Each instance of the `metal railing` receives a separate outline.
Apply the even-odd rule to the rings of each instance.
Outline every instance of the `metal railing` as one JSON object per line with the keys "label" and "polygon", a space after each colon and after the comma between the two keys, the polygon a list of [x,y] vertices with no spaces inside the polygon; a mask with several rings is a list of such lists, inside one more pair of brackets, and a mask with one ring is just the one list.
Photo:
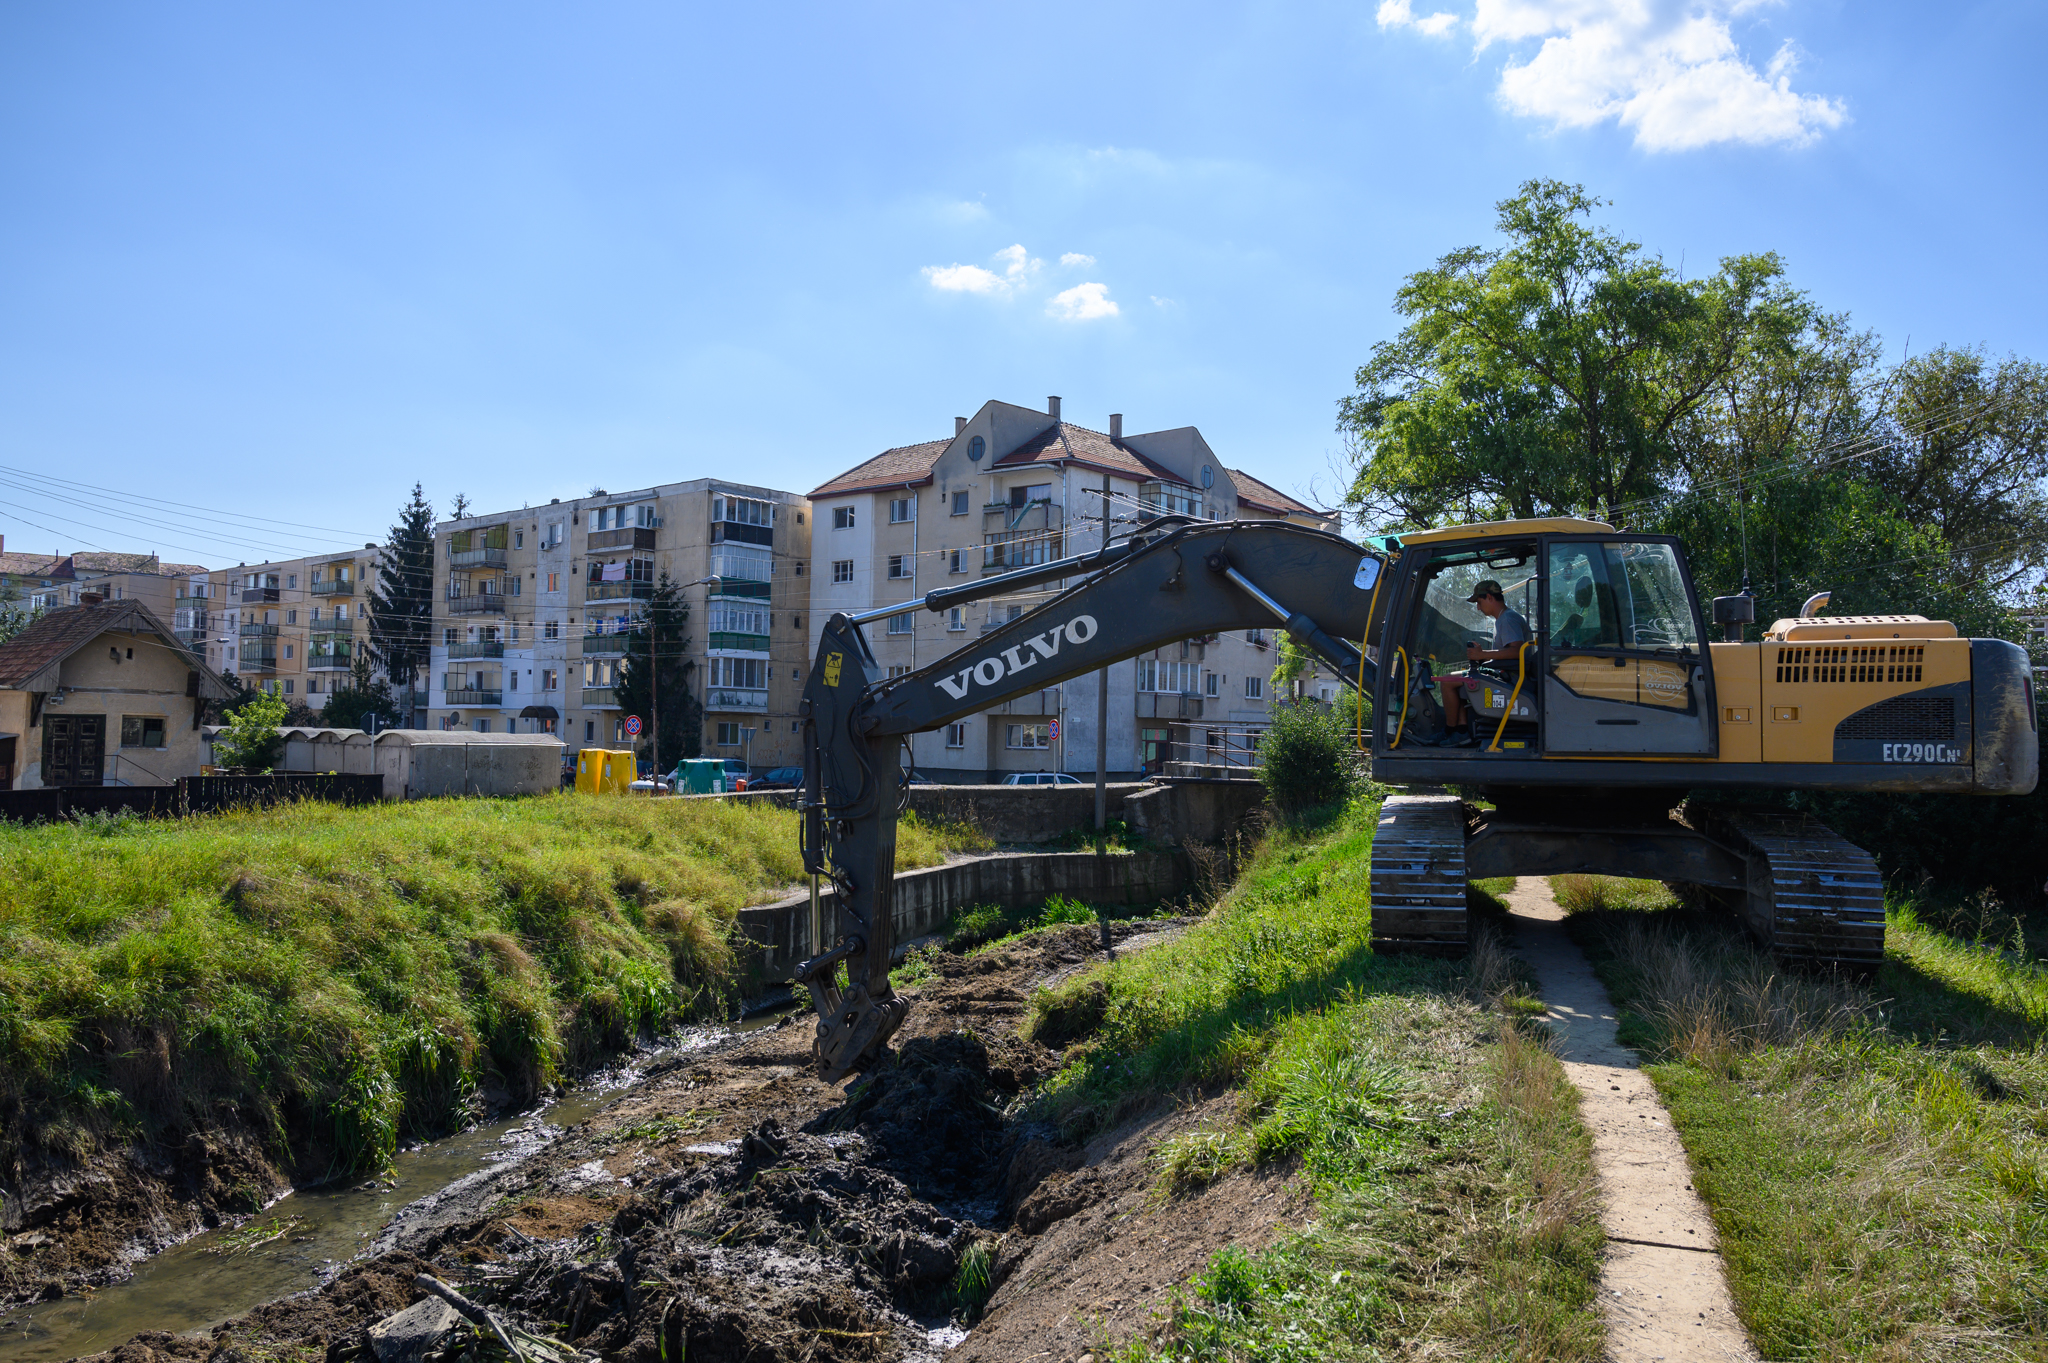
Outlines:
{"label": "metal railing", "polygon": [[456,569],[483,568],[502,568],[508,565],[508,550],[502,547],[494,548],[487,547],[460,551],[450,551],[448,556],[449,566]]}
{"label": "metal railing", "polygon": [[479,641],[475,642],[459,642],[446,646],[446,656],[451,659],[494,658],[503,658],[505,650],[505,643],[498,641]]}
{"label": "metal railing", "polygon": [[279,636],[280,627],[273,624],[249,623],[242,623],[239,628],[240,637],[245,639],[254,638],[275,638]]}
{"label": "metal railing", "polygon": [[311,583],[310,591],[312,595],[318,597],[345,596],[354,595],[357,584],[351,579],[334,580],[334,579]]}
{"label": "metal railing", "polygon": [[589,687],[581,687],[580,704],[583,708],[620,708],[615,687]]}
{"label": "metal railing", "polygon": [[449,690],[445,692],[445,703],[450,706],[475,706],[498,707],[502,705],[502,691],[468,690]]}
{"label": "metal railing", "polygon": [[768,693],[766,689],[712,688],[707,691],[704,705],[706,710],[729,711],[765,711],[768,706]]}
{"label": "metal railing", "polygon": [[586,633],[582,638],[582,652],[584,656],[615,656],[627,653],[634,635],[623,632],[615,633],[597,634]]}
{"label": "metal railing", "polygon": [[473,594],[447,599],[446,604],[449,615],[503,614],[506,609],[506,599],[503,594],[494,592]]}
{"label": "metal railing", "polygon": [[656,530],[644,527],[625,527],[589,532],[586,538],[586,552],[593,552],[623,548],[653,550],[656,546]]}

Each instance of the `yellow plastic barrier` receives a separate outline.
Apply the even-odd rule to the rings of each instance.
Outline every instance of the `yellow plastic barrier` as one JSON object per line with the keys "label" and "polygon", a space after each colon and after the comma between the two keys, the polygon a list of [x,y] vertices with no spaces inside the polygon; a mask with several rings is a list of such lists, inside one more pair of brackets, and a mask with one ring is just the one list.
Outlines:
{"label": "yellow plastic barrier", "polygon": [[631,751],[589,748],[578,751],[576,789],[580,794],[628,794],[630,784],[635,778],[635,758]]}

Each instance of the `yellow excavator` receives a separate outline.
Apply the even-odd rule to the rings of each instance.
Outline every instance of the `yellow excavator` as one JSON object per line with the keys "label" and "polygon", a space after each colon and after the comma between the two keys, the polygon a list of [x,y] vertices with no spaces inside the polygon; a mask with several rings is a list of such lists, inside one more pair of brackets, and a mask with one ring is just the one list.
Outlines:
{"label": "yellow excavator", "polygon": [[[1825,593],[1751,642],[1752,597],[1717,597],[1703,610],[1680,542],[1575,519],[1508,521],[1382,537],[1365,544],[1285,522],[1210,522],[1165,515],[1099,550],[926,595],[929,611],[1064,579],[1066,590],[952,655],[900,677],[881,676],[860,627],[909,603],[832,617],[823,630],[804,697],[803,855],[812,879],[812,955],[795,972],[815,997],[820,1067],[833,1078],[882,1049],[908,1008],[887,983],[895,939],[890,886],[904,738],[1176,640],[1279,623],[1371,699],[1372,723],[1359,729],[1377,780],[1406,792],[1385,800],[1372,854],[1372,935],[1383,949],[1463,951],[1468,878],[1589,872],[1693,883],[1728,895],[1756,935],[1784,959],[1859,968],[1883,958],[1882,884],[1871,857],[1810,818],[1734,807],[1698,817],[1678,810],[1688,791],[1828,790],[2021,794],[2034,789],[2040,760],[2032,675],[2025,652],[2004,640],[1959,638],[1953,626],[1916,615],[1824,617]],[[1469,733],[1446,735],[1446,706],[1470,718]]]}

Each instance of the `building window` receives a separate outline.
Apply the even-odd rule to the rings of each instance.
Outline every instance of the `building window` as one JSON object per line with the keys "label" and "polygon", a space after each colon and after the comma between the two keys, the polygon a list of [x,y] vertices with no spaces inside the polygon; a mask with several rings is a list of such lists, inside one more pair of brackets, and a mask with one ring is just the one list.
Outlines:
{"label": "building window", "polygon": [[968,514],[970,493],[966,490],[959,490],[951,493],[951,515],[963,515]]}
{"label": "building window", "polygon": [[291,679],[286,679],[283,684],[284,694],[289,695],[294,693],[295,689],[295,681]]}
{"label": "building window", "polygon": [[514,532],[513,545],[514,549],[523,547],[523,532]]}
{"label": "building window", "polygon": [[842,506],[833,508],[833,529],[838,530],[855,528],[855,506]]}
{"label": "building window", "polygon": [[560,621],[551,619],[543,623],[543,637],[548,640],[558,640],[560,636]]}
{"label": "building window", "polygon": [[555,571],[550,571],[547,576],[547,585],[546,590],[551,592],[559,590],[559,570]]}
{"label": "building window", "polygon": [[507,681],[506,690],[516,692],[518,689],[519,674],[517,669],[509,669],[507,675]]}
{"label": "building window", "polygon": [[1247,675],[1244,680],[1244,694],[1247,699],[1263,699],[1263,678],[1256,675]]}
{"label": "building window", "polygon": [[308,694],[320,694],[322,690],[321,678],[312,678],[308,680]]}
{"label": "building window", "polygon": [[523,594],[523,581],[514,575],[509,579],[510,591],[511,595],[518,596]]}
{"label": "building window", "polygon": [[317,624],[322,618],[321,614],[322,608],[317,605],[310,610],[310,621]]}
{"label": "building window", "polygon": [[559,671],[555,669],[541,669],[542,689],[546,691],[553,691],[559,689]]}
{"label": "building window", "polygon": [[166,722],[163,717],[123,715],[121,722],[121,747],[162,748],[166,745]]}
{"label": "building window", "polygon": [[584,727],[584,741],[589,742],[594,741],[595,727],[595,720],[586,720]]}
{"label": "building window", "polygon": [[1050,747],[1049,727],[1047,723],[1008,724],[1006,746],[1011,749],[1045,750]]}
{"label": "building window", "polygon": [[852,583],[854,575],[853,571],[854,565],[852,560],[837,560],[832,563],[833,583]]}
{"label": "building window", "polygon": [[452,646],[458,642],[458,628],[450,627],[444,630],[444,646]]}
{"label": "building window", "polygon": [[950,551],[948,557],[950,572],[956,574],[968,572],[971,559],[971,551],[955,549]]}
{"label": "building window", "polygon": [[286,585],[288,589],[296,589],[297,583],[297,574],[287,575],[287,581]]}
{"label": "building window", "polygon": [[297,624],[297,610],[288,610],[286,613],[286,624]]}
{"label": "building window", "polygon": [[915,612],[904,612],[887,617],[887,633],[891,635],[908,635],[914,632]]}
{"label": "building window", "polygon": [[1170,694],[1195,694],[1200,683],[1200,666],[1196,663],[1150,658],[1142,658],[1137,661],[1137,691]]}
{"label": "building window", "polygon": [[736,747],[742,744],[741,725],[736,722],[717,722],[716,727],[716,736],[715,741],[718,746]]}
{"label": "building window", "polygon": [[904,555],[890,555],[888,561],[888,577],[892,579],[908,579],[912,577],[912,560],[910,556]]}
{"label": "building window", "polygon": [[982,436],[978,435],[971,438],[968,450],[970,461],[978,463],[984,456],[986,452],[986,442]]}
{"label": "building window", "polygon": [[1020,509],[1035,502],[1050,502],[1051,483],[1045,484],[1015,486],[1009,489],[1008,499],[1011,509]]}
{"label": "building window", "polygon": [[952,632],[964,632],[967,627],[964,607],[951,607],[948,612],[947,623],[947,631]]}
{"label": "building window", "polygon": [[888,669],[888,679],[892,680],[908,674],[912,669],[907,665],[891,665]]}
{"label": "building window", "polygon": [[487,718],[480,718],[474,721],[474,732],[482,734],[491,732],[491,721]]}
{"label": "building window", "polygon": [[952,749],[964,748],[966,744],[966,723],[953,723],[945,726],[945,747]]}
{"label": "building window", "polygon": [[1223,678],[1219,673],[1209,672],[1204,674],[1204,693],[1207,697],[1216,698],[1220,697],[1220,691]]}
{"label": "building window", "polygon": [[892,523],[905,523],[915,519],[916,498],[893,498],[891,502],[891,513],[890,518]]}
{"label": "building window", "polygon": [[292,660],[295,656],[295,645],[287,644],[284,649],[284,655],[287,660]]}

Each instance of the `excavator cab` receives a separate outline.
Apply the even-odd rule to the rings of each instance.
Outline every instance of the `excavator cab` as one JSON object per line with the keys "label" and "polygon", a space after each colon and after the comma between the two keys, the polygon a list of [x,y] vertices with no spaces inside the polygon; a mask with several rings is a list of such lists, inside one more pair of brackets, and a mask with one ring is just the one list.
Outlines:
{"label": "excavator cab", "polygon": [[[1377,707],[1376,749],[1389,756],[1434,755],[1435,713],[1444,686],[1462,686],[1480,741],[1476,748],[1444,750],[1444,759],[1525,760],[1551,756],[1712,757],[1716,750],[1715,713],[1704,625],[1681,545],[1668,537],[1625,535],[1591,521],[1550,520],[1465,527],[1402,537],[1394,542],[1393,597],[1383,638],[1397,643],[1381,654],[1386,685]],[[1499,583],[1507,606],[1527,624],[1529,638],[1511,659],[1467,662],[1467,644],[1493,649],[1496,625],[1469,597],[1479,582]]]}

